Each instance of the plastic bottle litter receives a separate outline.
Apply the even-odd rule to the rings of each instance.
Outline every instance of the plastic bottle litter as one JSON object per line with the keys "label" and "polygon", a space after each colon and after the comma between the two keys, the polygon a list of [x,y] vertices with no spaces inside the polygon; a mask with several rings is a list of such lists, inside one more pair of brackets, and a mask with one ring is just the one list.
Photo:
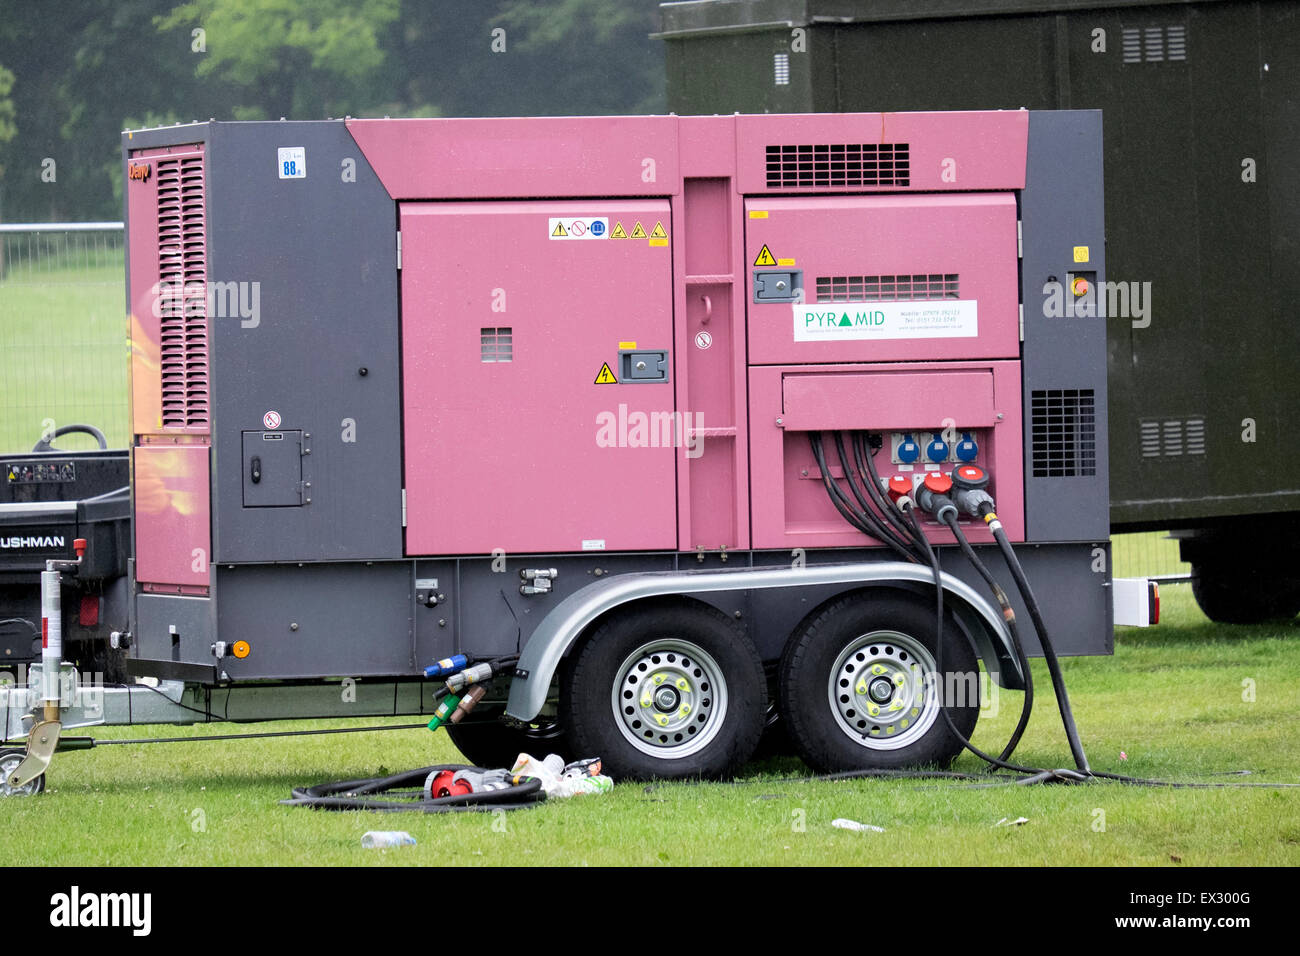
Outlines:
{"label": "plastic bottle litter", "polygon": [[885,828],[863,823],[845,818],[835,818],[831,824],[834,827],[853,831],[876,832],[886,832]]}
{"label": "plastic bottle litter", "polygon": [[361,842],[362,848],[385,848],[417,845],[417,840],[406,831],[368,831],[363,836]]}
{"label": "plastic bottle litter", "polygon": [[541,761],[529,754],[521,753],[510,773],[539,778],[548,797],[561,798],[582,794],[595,794],[611,792],[615,783],[609,776],[600,774],[601,765],[598,757],[580,760],[566,766],[561,756],[551,754]]}

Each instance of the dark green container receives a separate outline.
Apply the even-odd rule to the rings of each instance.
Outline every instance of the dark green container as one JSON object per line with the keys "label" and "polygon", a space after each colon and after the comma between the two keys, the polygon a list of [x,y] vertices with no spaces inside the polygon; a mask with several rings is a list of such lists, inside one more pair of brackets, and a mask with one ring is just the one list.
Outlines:
{"label": "dark green container", "polygon": [[873,0],[705,0],[661,5],[663,39],[667,43],[668,108],[679,113],[1089,108],[1103,110],[1108,280],[1150,292],[1124,314],[1108,316],[1111,522],[1116,530],[1189,529],[1185,555],[1202,566],[1256,564],[1252,571],[1295,582],[1300,519],[1300,2],[1215,0],[1109,3],[1092,0]]}

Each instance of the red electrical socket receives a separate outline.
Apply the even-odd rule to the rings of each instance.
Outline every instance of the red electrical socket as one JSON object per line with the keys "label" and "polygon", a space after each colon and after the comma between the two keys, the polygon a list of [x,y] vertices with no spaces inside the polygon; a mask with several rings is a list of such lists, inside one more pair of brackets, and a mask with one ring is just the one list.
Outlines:
{"label": "red electrical socket", "polygon": [[911,495],[913,489],[911,480],[907,477],[902,475],[893,475],[888,482],[888,493],[891,499],[896,502],[903,498]]}
{"label": "red electrical socket", "polygon": [[952,481],[950,477],[939,472],[931,472],[926,475],[923,484],[929,491],[935,494],[948,494],[952,488]]}
{"label": "red electrical socket", "polygon": [[472,788],[468,782],[463,779],[459,781],[453,780],[456,770],[445,770],[438,773],[431,782],[428,789],[428,794],[433,798],[467,795],[473,792]]}

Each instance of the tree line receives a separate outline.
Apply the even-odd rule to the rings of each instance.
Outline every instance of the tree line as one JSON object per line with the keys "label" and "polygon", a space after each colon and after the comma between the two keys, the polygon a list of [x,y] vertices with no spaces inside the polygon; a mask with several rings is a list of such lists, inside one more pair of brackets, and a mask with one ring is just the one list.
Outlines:
{"label": "tree line", "polygon": [[663,52],[648,35],[658,25],[657,0],[188,0],[0,0],[0,221],[84,221],[121,218],[121,130],[195,120],[320,119],[347,116],[597,115],[655,112],[663,110]]}

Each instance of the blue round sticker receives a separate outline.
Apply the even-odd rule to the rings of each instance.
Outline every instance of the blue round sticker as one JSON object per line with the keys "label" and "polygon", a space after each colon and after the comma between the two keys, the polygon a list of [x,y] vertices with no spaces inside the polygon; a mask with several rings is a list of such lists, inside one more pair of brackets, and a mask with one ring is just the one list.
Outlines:
{"label": "blue round sticker", "polygon": [[591,233],[595,236],[600,236],[604,234],[606,227],[603,221],[597,220],[593,220],[590,226]]}

